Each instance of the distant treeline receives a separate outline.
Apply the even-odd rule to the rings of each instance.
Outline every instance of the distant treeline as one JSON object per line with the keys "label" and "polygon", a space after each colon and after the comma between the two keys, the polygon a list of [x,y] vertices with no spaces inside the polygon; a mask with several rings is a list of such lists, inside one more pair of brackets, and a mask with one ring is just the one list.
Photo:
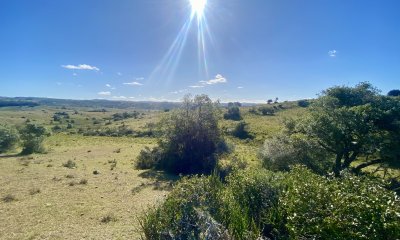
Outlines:
{"label": "distant treeline", "polygon": [[19,100],[10,100],[0,99],[0,107],[8,107],[23,106],[32,107],[39,106],[40,104],[36,102],[31,101]]}
{"label": "distant treeline", "polygon": [[0,97],[0,107],[15,106],[30,106],[32,107],[42,105],[46,106],[59,107],[83,107],[103,109],[106,108],[112,108],[125,109],[132,108],[148,110],[158,110],[173,109],[179,107],[181,103],[167,102],[161,102],[139,101],[135,102],[127,101],[120,101],[98,100],[76,100],[60,99],[46,98],[24,97],[8,98],[4,97]]}

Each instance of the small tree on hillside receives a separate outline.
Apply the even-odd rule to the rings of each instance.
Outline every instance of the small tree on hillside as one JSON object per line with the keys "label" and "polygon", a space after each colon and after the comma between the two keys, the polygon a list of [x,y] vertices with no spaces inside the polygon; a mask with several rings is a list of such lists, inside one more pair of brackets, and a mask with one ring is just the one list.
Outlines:
{"label": "small tree on hillside", "polygon": [[228,119],[236,121],[238,121],[242,119],[240,112],[240,108],[238,108],[242,105],[240,103],[236,103],[236,102],[234,103],[228,103],[228,112],[224,114],[224,119]]}
{"label": "small tree on hillside", "polygon": [[390,96],[400,96],[400,90],[396,89],[389,91],[387,95]]}
{"label": "small tree on hillside", "polygon": [[4,125],[0,125],[0,154],[12,149],[17,144],[19,139],[17,131],[15,129],[8,127]]}
{"label": "small tree on hillside", "polygon": [[169,172],[186,174],[199,173],[210,173],[215,167],[217,162],[216,155],[221,146],[224,142],[218,127],[218,120],[216,114],[216,106],[207,95],[200,95],[193,98],[186,96],[180,109],[176,110],[166,119],[161,123],[164,129],[165,134],[158,146],[152,150],[148,149],[141,152],[136,165],[139,169],[142,166],[146,167],[150,166],[157,169],[165,170]]}
{"label": "small tree on hillside", "polygon": [[25,127],[20,130],[21,140],[22,138],[22,145],[23,147],[22,154],[40,153],[44,152],[43,140],[44,140],[47,134],[47,132],[45,128],[44,127],[33,124],[27,124]]}

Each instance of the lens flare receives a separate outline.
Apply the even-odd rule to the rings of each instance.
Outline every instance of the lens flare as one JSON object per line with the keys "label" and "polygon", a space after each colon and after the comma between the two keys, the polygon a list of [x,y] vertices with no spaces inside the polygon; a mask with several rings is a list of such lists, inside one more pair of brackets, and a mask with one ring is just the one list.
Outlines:
{"label": "lens flare", "polygon": [[192,8],[192,13],[193,17],[195,14],[198,18],[202,18],[206,4],[207,4],[207,0],[190,0],[190,1]]}
{"label": "lens flare", "polygon": [[207,4],[207,0],[189,0],[191,7],[191,12],[190,16],[186,21],[180,30],[177,36],[160,62],[150,75],[148,79],[161,79],[167,86],[174,76],[180,62],[181,56],[184,51],[190,30],[194,28],[197,30],[197,39],[198,61],[199,76],[202,75],[202,79],[209,79],[206,41],[210,40],[212,44],[211,34],[208,26],[205,12],[205,8]]}

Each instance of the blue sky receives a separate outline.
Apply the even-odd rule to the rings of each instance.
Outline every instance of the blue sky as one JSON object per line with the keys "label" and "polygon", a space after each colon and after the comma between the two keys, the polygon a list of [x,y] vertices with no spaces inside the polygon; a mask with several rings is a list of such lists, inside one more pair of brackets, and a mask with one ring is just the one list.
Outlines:
{"label": "blue sky", "polygon": [[196,94],[205,93],[216,99],[227,101],[265,102],[269,98],[288,100],[315,97],[321,90],[334,85],[353,85],[362,81],[369,81],[384,92],[400,87],[400,0],[386,0],[290,0],[208,0],[203,16],[199,22],[196,16],[188,23],[192,14],[190,0],[2,0],[0,4],[0,96],[29,96],[80,99],[165,100],[177,101],[188,93]]}

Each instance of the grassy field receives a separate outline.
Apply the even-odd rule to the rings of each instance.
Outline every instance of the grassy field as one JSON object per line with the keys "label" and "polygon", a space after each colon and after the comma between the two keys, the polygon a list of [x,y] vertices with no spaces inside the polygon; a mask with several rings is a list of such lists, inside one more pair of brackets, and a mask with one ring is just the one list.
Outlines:
{"label": "grassy field", "polygon": [[[168,192],[175,177],[152,171],[139,171],[134,169],[133,164],[141,149],[145,146],[153,146],[157,140],[152,138],[112,137],[84,136],[77,134],[72,134],[77,127],[87,127],[91,125],[92,118],[101,119],[112,115],[115,111],[104,113],[90,112],[79,109],[80,114],[74,114],[74,110],[62,110],[68,112],[75,123],[75,128],[68,131],[54,134],[46,139],[45,144],[47,150],[46,154],[35,154],[27,156],[18,156],[18,149],[13,153],[0,155],[0,214],[3,218],[0,222],[0,239],[139,239],[137,216],[143,212],[147,206],[154,204],[162,200]],[[38,123],[50,128],[55,124],[50,123],[54,113],[62,109],[38,108],[1,109],[0,114],[0,122],[18,125],[22,124],[27,120]],[[142,129],[146,123],[153,121],[154,113],[146,113],[145,118],[131,120],[126,124],[135,129]],[[123,122],[112,122],[114,126]]]}
{"label": "grassy field", "polygon": [[[100,112],[87,108],[61,108],[40,106],[33,108],[0,108],[0,122],[18,126],[28,122],[38,123],[50,129],[57,125],[61,127],[60,131],[54,131],[45,141],[46,153],[24,156],[18,155],[20,149],[0,156],[0,214],[3,218],[0,222],[0,239],[140,239],[139,226],[137,218],[148,207],[161,202],[171,189],[178,177],[154,171],[140,171],[134,169],[134,163],[142,148],[154,146],[157,142],[157,137],[131,137],[85,136],[78,134],[78,130],[113,128],[124,126],[138,132],[146,130],[151,123],[157,123],[168,112],[142,110],[137,118],[130,118],[117,121],[112,120],[113,114],[128,111],[124,109],[109,109],[105,112]],[[228,135],[229,130],[235,127],[238,122],[229,120],[220,121],[221,128],[229,144],[233,147],[233,151],[220,159],[222,164],[228,163],[234,158],[247,162],[250,166],[259,167],[258,152],[265,139],[272,137],[281,130],[283,118],[300,116],[305,113],[305,109],[293,107],[282,110],[271,116],[250,113],[251,107],[243,107],[242,112],[243,120],[247,122],[250,134],[255,137],[251,140],[241,140]],[[54,114],[58,112],[66,112],[70,117],[53,122]],[[68,123],[73,123],[73,127],[68,129]]]}
{"label": "grassy field", "polygon": [[[149,206],[161,201],[169,191],[176,177],[153,171],[140,171],[134,169],[134,162],[141,149],[156,144],[157,138],[133,137],[114,137],[84,136],[75,132],[79,129],[114,127],[124,125],[135,131],[144,130],[149,124],[158,122],[165,113],[161,111],[140,111],[140,116],[119,121],[109,121],[113,114],[127,110],[109,109],[105,112],[95,112],[87,108],[53,108],[39,106],[34,108],[1,108],[0,113],[0,122],[18,126],[28,122],[38,123],[50,129],[57,125],[63,129],[57,133],[54,133],[45,140],[46,153],[23,156],[18,155],[19,148],[13,153],[0,155],[0,197],[4,200],[0,201],[0,215],[3,216],[0,222],[0,239],[139,239],[137,216]],[[222,161],[229,162],[232,157],[247,161],[251,165],[258,165],[257,155],[259,147],[263,140],[271,136],[278,131],[281,117],[287,115],[284,110],[275,116],[259,116],[248,113],[248,108],[243,108],[244,120],[249,123],[249,130],[255,137],[254,141],[242,140],[227,136],[227,141],[235,146],[232,153],[224,156]],[[56,112],[67,112],[70,118],[55,122],[53,117]],[[220,127],[227,129],[234,127],[238,122],[223,120]],[[67,130],[67,124],[73,121],[73,128]]]}

